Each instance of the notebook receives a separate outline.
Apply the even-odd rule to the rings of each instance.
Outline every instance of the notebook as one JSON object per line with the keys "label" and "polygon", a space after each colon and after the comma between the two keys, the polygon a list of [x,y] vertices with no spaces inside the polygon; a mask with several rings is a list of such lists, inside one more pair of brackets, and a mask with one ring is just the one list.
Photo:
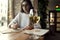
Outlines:
{"label": "notebook", "polygon": [[42,36],[48,32],[50,31],[46,29],[34,29],[32,30],[25,30],[24,33],[28,34],[32,34]]}
{"label": "notebook", "polygon": [[13,29],[8,29],[0,31],[0,33],[6,34],[11,33],[21,32],[22,30],[19,28],[15,30]]}

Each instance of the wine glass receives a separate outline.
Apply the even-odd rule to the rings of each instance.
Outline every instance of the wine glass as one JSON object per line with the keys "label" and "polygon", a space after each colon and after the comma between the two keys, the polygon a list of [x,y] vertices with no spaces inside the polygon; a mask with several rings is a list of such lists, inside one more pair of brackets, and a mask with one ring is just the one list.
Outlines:
{"label": "wine glass", "polygon": [[[30,16],[30,23],[36,27],[37,27],[36,22],[37,24],[40,20],[40,16]],[[31,40],[36,40],[40,37],[39,36],[34,34],[33,32],[29,38]]]}
{"label": "wine glass", "polygon": [[39,24],[38,24],[40,20],[40,16],[30,16],[30,25],[31,23],[34,27],[35,28],[36,28],[41,25]]}
{"label": "wine glass", "polygon": [[32,22],[34,24],[39,22],[40,20],[40,16],[30,16],[30,22]]}

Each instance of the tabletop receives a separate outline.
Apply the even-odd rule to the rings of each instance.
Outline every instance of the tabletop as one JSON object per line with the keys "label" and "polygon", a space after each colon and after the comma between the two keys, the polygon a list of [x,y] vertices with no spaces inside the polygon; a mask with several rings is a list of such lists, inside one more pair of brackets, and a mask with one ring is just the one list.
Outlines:
{"label": "tabletop", "polygon": [[[3,31],[0,31],[0,40],[27,40],[31,35],[23,33],[23,31],[19,31],[18,29],[17,31],[11,31],[11,29],[10,30],[8,29]],[[45,33],[42,31],[43,33]],[[41,30],[42,30],[42,29]],[[43,29],[44,30],[44,29]],[[48,32],[48,31],[47,32]]]}

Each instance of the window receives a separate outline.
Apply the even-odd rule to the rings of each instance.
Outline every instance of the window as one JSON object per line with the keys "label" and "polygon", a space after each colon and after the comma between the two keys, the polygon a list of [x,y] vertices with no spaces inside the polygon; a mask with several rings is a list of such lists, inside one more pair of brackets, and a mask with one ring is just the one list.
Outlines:
{"label": "window", "polygon": [[8,9],[8,0],[0,0],[0,27],[4,26],[5,28],[7,25],[7,21]]}

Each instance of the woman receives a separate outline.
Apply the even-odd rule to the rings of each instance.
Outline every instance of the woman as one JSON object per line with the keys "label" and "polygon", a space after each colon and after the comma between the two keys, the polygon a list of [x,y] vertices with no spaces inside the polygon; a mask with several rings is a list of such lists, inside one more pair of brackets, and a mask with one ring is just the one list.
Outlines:
{"label": "woman", "polygon": [[[17,16],[10,22],[9,27],[15,29],[19,28],[18,27],[22,29],[29,29],[29,30],[33,29],[33,25],[30,25],[30,21],[29,18],[32,14],[33,16],[33,7],[30,0],[23,0],[23,2],[21,4],[21,12],[19,12]],[[31,14],[31,15],[30,16],[30,14]]]}

